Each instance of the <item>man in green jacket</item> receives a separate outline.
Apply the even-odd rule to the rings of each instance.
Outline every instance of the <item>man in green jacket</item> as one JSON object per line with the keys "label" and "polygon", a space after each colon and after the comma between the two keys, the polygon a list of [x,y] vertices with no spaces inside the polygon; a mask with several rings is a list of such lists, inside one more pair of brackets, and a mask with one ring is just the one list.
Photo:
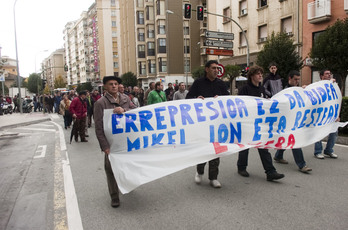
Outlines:
{"label": "man in green jacket", "polygon": [[150,92],[148,96],[148,101],[147,103],[148,105],[158,103],[167,101],[166,100],[166,96],[164,92],[163,91],[163,83],[159,82],[156,82],[155,85],[155,89]]}

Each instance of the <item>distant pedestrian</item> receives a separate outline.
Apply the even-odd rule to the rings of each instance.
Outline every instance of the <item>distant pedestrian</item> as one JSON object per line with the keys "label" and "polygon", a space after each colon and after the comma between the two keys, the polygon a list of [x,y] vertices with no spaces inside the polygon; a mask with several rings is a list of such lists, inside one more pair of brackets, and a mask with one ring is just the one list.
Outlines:
{"label": "distant pedestrian", "polygon": [[172,83],[168,83],[168,88],[163,92],[165,92],[167,101],[169,101],[173,100],[173,96],[175,91],[174,90]]}
{"label": "distant pedestrian", "polygon": [[155,85],[155,89],[149,93],[147,101],[148,101],[148,105],[154,104],[156,103],[165,102],[166,100],[166,96],[164,92],[163,91],[163,83],[161,82],[156,82]]}
{"label": "distant pedestrian", "polygon": [[60,114],[63,116],[64,120],[64,125],[65,129],[70,128],[70,126],[72,122],[72,117],[69,110],[71,102],[66,94],[64,94],[63,97],[63,99],[61,100],[59,108],[60,108]]}
{"label": "distant pedestrian", "polygon": [[188,90],[186,90],[186,86],[184,82],[180,82],[179,85],[179,89],[175,92],[173,96],[173,100],[180,100],[185,99],[188,92]]}
{"label": "distant pedestrian", "polygon": [[270,72],[266,77],[263,82],[263,86],[265,89],[266,98],[270,98],[274,95],[279,92],[283,89],[281,75],[280,77],[278,73],[277,75],[277,69],[278,71],[277,65],[275,62],[271,62],[269,65],[269,70]]}
{"label": "distant pedestrian", "polygon": [[74,98],[70,105],[69,110],[74,120],[73,128],[73,132],[75,137],[75,141],[78,142],[78,136],[80,136],[81,142],[88,142],[85,136],[85,131],[87,112],[87,105],[85,100],[86,98],[86,91],[81,91],[80,93],[79,91],[79,96]]}
{"label": "distant pedestrian", "polygon": [[148,101],[146,100],[148,100],[148,96],[151,91],[155,89],[155,82],[150,82],[149,84],[149,88],[145,91],[144,96],[144,105],[148,105]]}

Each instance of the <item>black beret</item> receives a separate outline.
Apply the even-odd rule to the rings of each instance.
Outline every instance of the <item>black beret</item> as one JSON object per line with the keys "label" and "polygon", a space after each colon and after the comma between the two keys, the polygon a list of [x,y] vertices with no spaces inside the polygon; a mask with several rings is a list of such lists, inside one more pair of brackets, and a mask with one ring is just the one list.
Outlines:
{"label": "black beret", "polygon": [[120,85],[122,81],[121,78],[114,76],[104,76],[103,80],[103,84],[105,84],[110,80],[116,80]]}

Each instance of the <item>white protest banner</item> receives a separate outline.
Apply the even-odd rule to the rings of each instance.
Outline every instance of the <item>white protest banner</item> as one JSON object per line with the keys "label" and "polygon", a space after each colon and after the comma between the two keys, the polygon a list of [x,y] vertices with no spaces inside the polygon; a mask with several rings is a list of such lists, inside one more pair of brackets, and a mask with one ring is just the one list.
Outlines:
{"label": "white protest banner", "polygon": [[223,156],[231,154],[250,147],[280,149],[300,148],[314,143],[320,140],[330,133],[336,131],[338,127],[344,125],[335,121],[339,115],[342,97],[337,84],[330,81],[321,81],[310,85],[303,89],[299,87],[294,87],[283,90],[270,99],[246,96],[221,96],[216,98],[196,99],[173,101],[150,105],[132,110],[124,114],[113,114],[112,110],[104,110],[104,130],[111,147],[109,157],[116,180],[122,193],[127,193],[141,185],[191,166]]}

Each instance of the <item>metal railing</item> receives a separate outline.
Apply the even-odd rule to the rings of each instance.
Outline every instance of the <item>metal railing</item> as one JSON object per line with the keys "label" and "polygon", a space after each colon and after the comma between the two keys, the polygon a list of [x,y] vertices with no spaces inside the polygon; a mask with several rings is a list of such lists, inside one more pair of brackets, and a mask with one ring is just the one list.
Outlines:
{"label": "metal railing", "polygon": [[[316,0],[316,1],[309,3],[308,4],[308,20],[310,20],[322,17],[331,16],[331,0]],[[344,0],[346,1],[348,0]]]}

